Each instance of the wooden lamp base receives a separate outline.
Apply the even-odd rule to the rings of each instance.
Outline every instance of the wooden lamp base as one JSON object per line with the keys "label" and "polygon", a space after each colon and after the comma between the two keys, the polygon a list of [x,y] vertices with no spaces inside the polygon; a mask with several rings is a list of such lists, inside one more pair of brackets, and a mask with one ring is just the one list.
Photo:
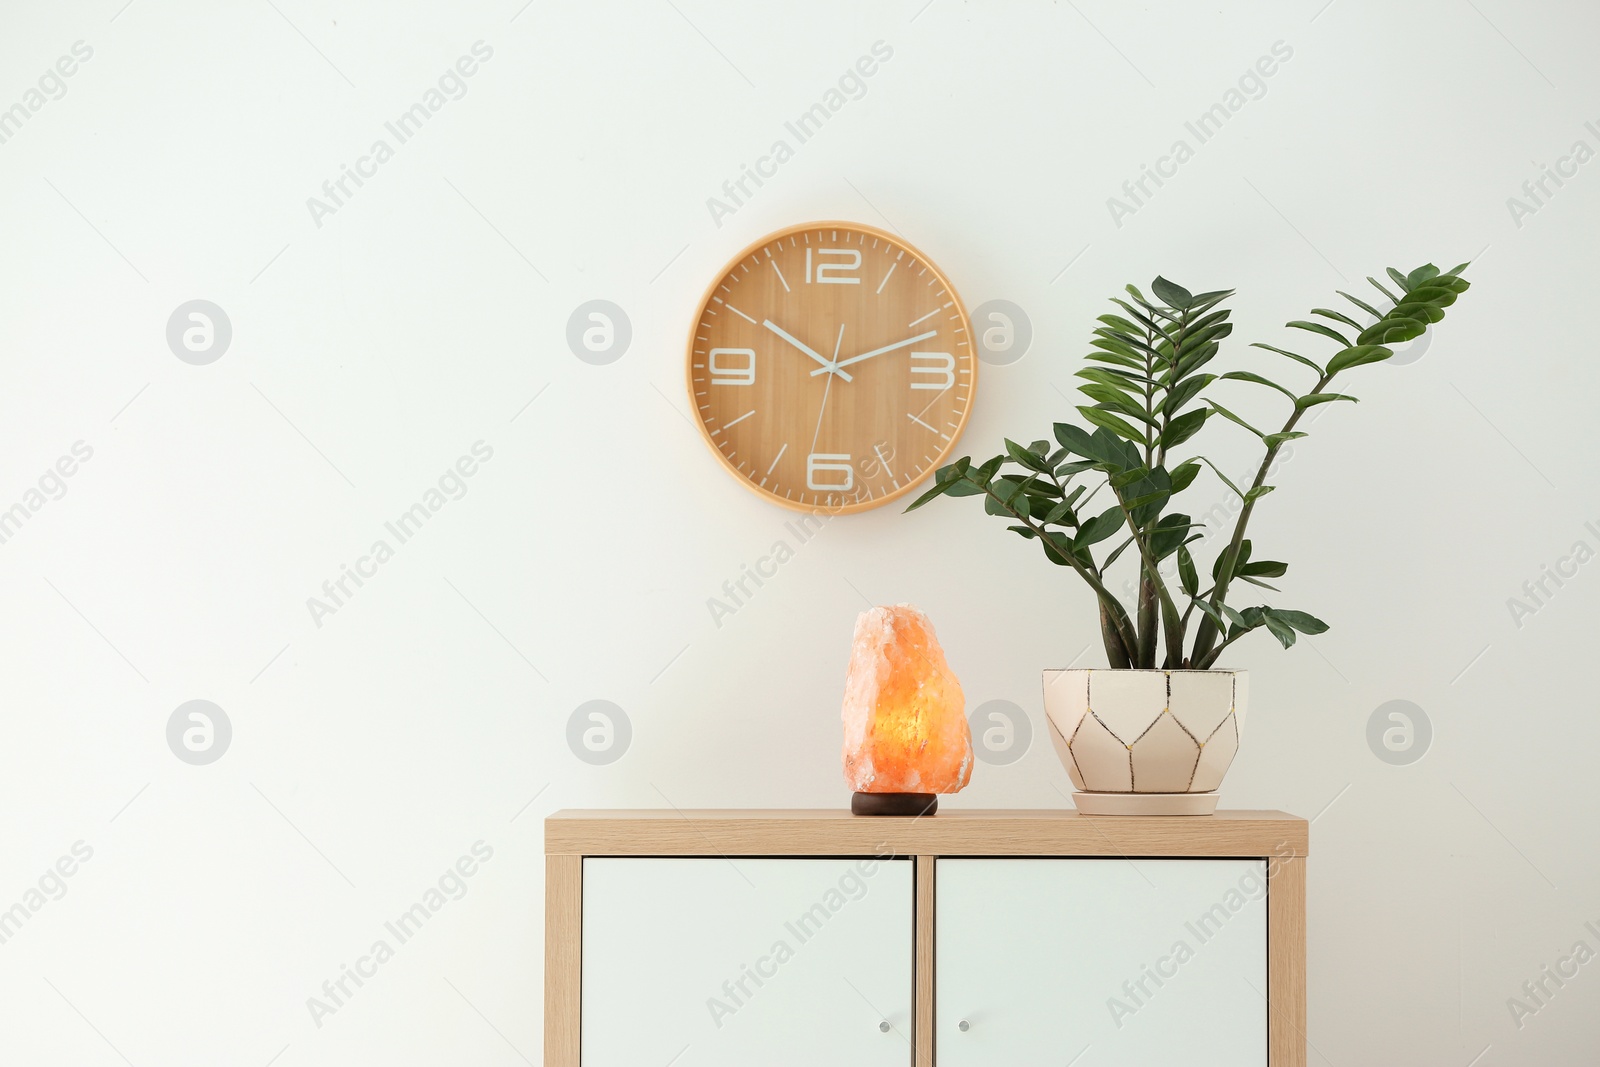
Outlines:
{"label": "wooden lamp base", "polygon": [[913,793],[872,793],[856,792],[852,794],[851,813],[860,816],[891,816],[910,817],[934,814],[937,810],[938,799],[936,794]]}

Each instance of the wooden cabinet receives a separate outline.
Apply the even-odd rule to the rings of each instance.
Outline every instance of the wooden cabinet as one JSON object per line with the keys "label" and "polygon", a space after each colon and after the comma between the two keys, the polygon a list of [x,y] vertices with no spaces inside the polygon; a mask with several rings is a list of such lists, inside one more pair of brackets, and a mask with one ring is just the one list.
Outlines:
{"label": "wooden cabinet", "polygon": [[1309,840],[1306,821],[1276,812],[1220,812],[1212,817],[1091,818],[1068,811],[957,811],[924,818],[861,818],[842,811],[568,811],[546,820],[546,1067],[597,1067],[851,1064],[866,1067],[961,1067],[1045,1063],[1108,1067],[1305,1067],[1304,863]]}

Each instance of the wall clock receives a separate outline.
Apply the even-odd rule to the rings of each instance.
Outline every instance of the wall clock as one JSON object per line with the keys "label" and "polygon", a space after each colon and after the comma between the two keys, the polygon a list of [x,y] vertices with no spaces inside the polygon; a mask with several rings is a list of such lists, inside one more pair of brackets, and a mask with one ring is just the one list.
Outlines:
{"label": "wall clock", "polygon": [[894,235],[859,223],[817,222],[777,231],[743,250],[712,283],[696,315],[688,346],[688,385],[697,424],[720,463],[753,491],[785,507],[846,513],[879,506],[906,493],[945,461],[966,421],[976,387],[977,367],[968,316],[952,285],[927,257]]}

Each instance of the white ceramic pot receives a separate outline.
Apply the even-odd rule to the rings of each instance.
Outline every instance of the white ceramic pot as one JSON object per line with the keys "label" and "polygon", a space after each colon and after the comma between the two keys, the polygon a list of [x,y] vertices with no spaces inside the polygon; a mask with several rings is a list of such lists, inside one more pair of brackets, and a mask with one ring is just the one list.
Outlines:
{"label": "white ceramic pot", "polygon": [[1217,806],[1217,790],[1238,749],[1247,704],[1248,674],[1242,671],[1060,669],[1043,671],[1044,704],[1054,746],[1076,788],[1073,801],[1084,814],[1210,815]]}

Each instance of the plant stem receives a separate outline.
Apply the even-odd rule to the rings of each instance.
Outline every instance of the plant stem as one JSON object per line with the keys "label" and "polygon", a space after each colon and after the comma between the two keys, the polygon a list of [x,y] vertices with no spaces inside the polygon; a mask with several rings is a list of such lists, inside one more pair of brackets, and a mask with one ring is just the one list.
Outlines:
{"label": "plant stem", "polygon": [[[1114,488],[1118,502],[1140,553],[1146,578],[1154,587],[1159,606],[1170,662],[1174,648],[1181,654],[1183,635],[1176,606],[1161,576],[1156,562],[1144,535],[1135,522],[1131,511],[1127,508],[1120,492]],[[1148,658],[1142,660],[1143,666],[1154,667],[1154,649],[1152,632]]]}
{"label": "plant stem", "polygon": [[[1136,636],[1133,631],[1132,624],[1120,602],[1106,587],[1099,577],[1088,569],[1071,553],[1060,549],[1046,536],[1047,532],[1044,527],[1031,521],[1028,516],[1022,515],[988,486],[982,485],[983,492],[1029,529],[1045,544],[1055,549],[1095,592],[1100,602],[1103,613],[1108,611],[1112,615],[1115,631],[1123,650],[1123,658],[1127,659],[1128,651],[1137,648]],[[1107,642],[1108,658],[1113,660],[1117,658],[1111,644]]]}
{"label": "plant stem", "polygon": [[[1225,600],[1244,534],[1258,497],[1250,499],[1250,494],[1263,485],[1271,465],[1284,441],[1280,440],[1268,448],[1244,501],[1229,544],[1225,550],[1210,600],[1213,608],[1219,608]],[[1190,660],[1198,667],[1203,662],[1214,662],[1213,646],[1219,629],[1209,614],[1200,620]],[[1308,407],[1302,408],[1297,405],[1279,433],[1290,433]],[[1308,395],[1320,394],[1332,382],[1333,375],[1325,372]]]}

